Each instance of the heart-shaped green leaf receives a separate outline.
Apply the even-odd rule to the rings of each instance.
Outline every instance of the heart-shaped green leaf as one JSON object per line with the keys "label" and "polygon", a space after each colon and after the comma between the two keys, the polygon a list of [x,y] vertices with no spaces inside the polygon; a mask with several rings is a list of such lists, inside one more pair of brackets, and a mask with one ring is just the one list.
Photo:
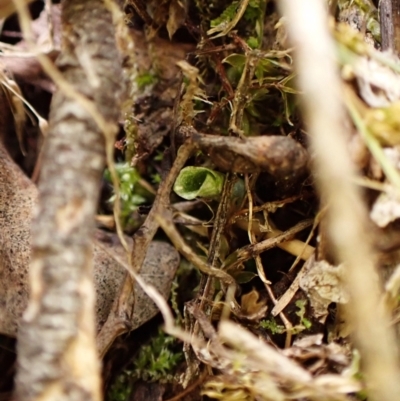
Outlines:
{"label": "heart-shaped green leaf", "polygon": [[178,176],[174,185],[174,192],[186,200],[191,200],[199,197],[210,198],[215,197],[221,194],[224,180],[224,175],[208,168],[190,166],[183,168]]}

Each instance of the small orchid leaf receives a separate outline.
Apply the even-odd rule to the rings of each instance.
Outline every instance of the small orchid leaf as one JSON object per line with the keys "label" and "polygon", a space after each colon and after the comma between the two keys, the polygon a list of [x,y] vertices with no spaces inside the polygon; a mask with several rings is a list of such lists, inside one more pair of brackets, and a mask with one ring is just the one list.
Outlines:
{"label": "small orchid leaf", "polygon": [[238,254],[237,250],[227,256],[222,265],[221,268],[222,269],[226,270],[229,269],[229,266],[236,262],[238,259]]}
{"label": "small orchid leaf", "polygon": [[257,274],[254,273],[249,271],[241,271],[237,272],[232,274],[232,275],[237,283],[240,284],[245,284],[249,282],[256,277],[257,277]]}
{"label": "small orchid leaf", "polygon": [[174,187],[175,193],[186,200],[191,200],[198,197],[203,198],[212,198],[221,194],[224,180],[224,175],[209,168],[189,166],[182,169],[175,182]]}

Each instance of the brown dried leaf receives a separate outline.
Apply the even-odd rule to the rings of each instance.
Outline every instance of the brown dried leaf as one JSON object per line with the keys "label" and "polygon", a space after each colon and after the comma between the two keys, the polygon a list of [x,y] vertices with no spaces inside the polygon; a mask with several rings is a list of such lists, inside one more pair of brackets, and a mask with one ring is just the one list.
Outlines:
{"label": "brown dried leaf", "polygon": [[[30,246],[31,238],[30,227],[33,211],[38,195],[36,187],[23,173],[11,159],[0,141],[0,255],[0,306],[0,332],[10,336],[16,336],[18,321],[28,302],[29,285],[28,280],[28,275],[31,252]],[[97,303],[97,325],[98,331],[106,319],[119,292],[126,273],[125,269],[115,260],[114,255],[118,256],[122,259],[126,259],[126,254],[116,236],[98,231],[93,245],[94,282],[96,287]],[[179,263],[179,254],[170,244],[152,241],[145,261],[141,271],[141,275],[147,283],[151,283],[166,297],[169,292],[174,273]],[[135,312],[132,318],[132,328],[137,327],[156,314],[158,309],[138,287],[135,291]]]}
{"label": "brown dried leaf", "polygon": [[241,301],[241,306],[242,312],[245,317],[250,320],[259,320],[265,317],[266,312],[268,308],[266,304],[266,299],[260,299],[260,295],[257,290],[253,289],[253,290],[246,294],[242,296]]}
{"label": "brown dried leaf", "polygon": [[186,11],[184,6],[181,1],[177,0],[172,0],[169,6],[169,15],[168,20],[166,26],[170,40],[174,34],[183,24],[185,20],[186,15]]}

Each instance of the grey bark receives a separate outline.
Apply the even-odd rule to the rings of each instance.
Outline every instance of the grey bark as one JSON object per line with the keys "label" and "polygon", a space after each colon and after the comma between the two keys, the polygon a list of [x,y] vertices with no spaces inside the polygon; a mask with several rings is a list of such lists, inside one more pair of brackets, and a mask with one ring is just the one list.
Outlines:
{"label": "grey bark", "polygon": [[[94,295],[91,258],[95,216],[101,176],[104,166],[105,143],[103,134],[82,106],[59,91],[54,96],[51,107],[49,136],[44,146],[43,165],[39,185],[39,199],[32,228],[31,292],[29,305],[18,332],[18,368],[16,380],[16,397],[21,400],[100,400],[99,363],[97,357],[95,338]],[[120,108],[123,81],[120,55],[117,51],[111,17],[101,0],[67,0],[63,3],[62,18],[62,51],[57,64],[68,82],[94,102],[99,111],[108,122],[117,122]]]}
{"label": "grey bark", "polygon": [[381,29],[381,44],[382,50],[394,49],[394,29],[393,25],[392,4],[392,0],[381,0],[379,4],[380,25]]}

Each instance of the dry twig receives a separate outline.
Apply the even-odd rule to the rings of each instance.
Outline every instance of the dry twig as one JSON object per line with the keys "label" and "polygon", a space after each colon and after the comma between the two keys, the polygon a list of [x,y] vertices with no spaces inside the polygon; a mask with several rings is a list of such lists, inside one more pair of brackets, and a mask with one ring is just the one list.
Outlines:
{"label": "dry twig", "polygon": [[[143,225],[134,236],[131,254],[132,255],[130,272],[140,272],[141,267],[145,258],[148,247],[156,232],[159,227],[159,223],[156,217],[164,212],[169,206],[169,198],[171,190],[176,178],[194,149],[192,143],[185,143],[178,151],[177,157],[170,171],[160,184],[154,204]],[[127,276],[118,300],[115,302],[111,312],[99,335],[99,343],[106,344],[111,344],[115,338],[115,332],[114,328],[117,324],[121,328],[119,334],[128,331],[130,326],[130,319],[134,311],[134,299],[133,292],[134,276]]]}

